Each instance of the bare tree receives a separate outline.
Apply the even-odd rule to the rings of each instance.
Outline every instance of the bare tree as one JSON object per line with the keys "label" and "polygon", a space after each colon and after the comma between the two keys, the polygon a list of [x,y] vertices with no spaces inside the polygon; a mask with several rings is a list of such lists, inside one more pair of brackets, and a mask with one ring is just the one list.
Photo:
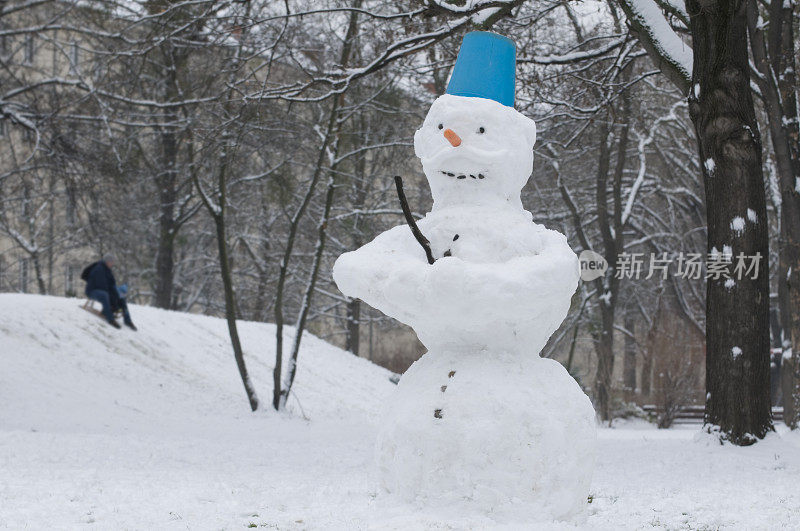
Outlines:
{"label": "bare tree", "polygon": [[[688,96],[690,115],[694,123],[705,185],[708,226],[707,250],[710,257],[745,255],[766,259],[768,252],[767,214],[761,160],[761,147],[749,78],[749,57],[747,45],[747,0],[703,2],[688,1],[685,19],[692,36],[691,46],[684,43],[658,9],[645,9],[644,4],[656,5],[654,0],[646,0],[642,3],[620,0],[629,22],[649,54],[667,76]],[[707,282],[706,337],[707,341],[706,382],[707,390],[706,425],[719,427],[720,437],[736,444],[751,444],[772,429],[769,396],[769,292],[767,275],[762,272],[757,278],[745,277],[726,287],[724,278]],[[733,221],[738,218],[751,220],[744,231]]]}
{"label": "bare tree", "polygon": [[[764,104],[778,178],[780,235],[778,239],[779,263],[777,278],[778,298],[784,356],[784,422],[793,429],[800,427],[800,188],[800,143],[800,119],[797,114],[797,79],[795,73],[794,3],[772,0],[762,9],[756,1],[748,1],[747,14],[749,39],[755,71],[751,77],[758,87],[758,95]],[[767,25],[757,21],[762,20],[769,20]]]}

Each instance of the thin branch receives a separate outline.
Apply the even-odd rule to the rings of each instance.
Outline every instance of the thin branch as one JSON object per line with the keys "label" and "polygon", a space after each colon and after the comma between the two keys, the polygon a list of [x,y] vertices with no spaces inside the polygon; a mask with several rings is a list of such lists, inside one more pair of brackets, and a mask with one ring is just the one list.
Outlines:
{"label": "thin branch", "polygon": [[396,186],[397,192],[405,218],[415,238],[424,250],[429,264],[434,264],[435,260],[432,253],[429,240],[424,236],[418,227],[411,213],[403,188],[402,176],[395,176],[394,179]]}

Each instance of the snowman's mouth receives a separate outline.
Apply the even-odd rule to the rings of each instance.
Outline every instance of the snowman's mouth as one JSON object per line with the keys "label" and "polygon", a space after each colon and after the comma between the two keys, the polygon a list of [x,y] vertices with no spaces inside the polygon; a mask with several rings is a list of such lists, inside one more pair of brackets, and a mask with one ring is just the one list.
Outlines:
{"label": "snowman's mouth", "polygon": [[474,179],[484,179],[486,176],[482,173],[473,174],[469,173],[453,172],[445,170],[440,170],[440,173],[449,177],[461,180],[469,178]]}

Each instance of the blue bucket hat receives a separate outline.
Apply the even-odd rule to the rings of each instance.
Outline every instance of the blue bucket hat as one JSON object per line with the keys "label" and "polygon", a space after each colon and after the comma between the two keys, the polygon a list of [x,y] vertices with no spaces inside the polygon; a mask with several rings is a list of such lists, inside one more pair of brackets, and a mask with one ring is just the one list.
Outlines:
{"label": "blue bucket hat", "polygon": [[465,34],[447,89],[445,93],[457,96],[478,97],[493,100],[513,108],[515,100],[515,75],[516,47],[511,39],[492,32],[476,31]]}

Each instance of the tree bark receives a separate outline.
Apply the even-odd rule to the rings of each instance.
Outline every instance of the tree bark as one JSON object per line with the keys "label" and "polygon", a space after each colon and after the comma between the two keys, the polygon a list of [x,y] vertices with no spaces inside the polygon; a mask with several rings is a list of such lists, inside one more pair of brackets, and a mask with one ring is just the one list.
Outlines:
{"label": "tree bark", "polygon": [[231,155],[230,151],[234,149],[227,133],[223,131],[220,164],[217,175],[217,205],[212,205],[209,199],[202,191],[199,176],[193,171],[192,178],[194,183],[200,193],[201,198],[215,224],[220,270],[223,287],[225,306],[225,317],[238,370],[252,411],[256,411],[260,403],[249,375],[244,358],[236,321],[237,317],[237,307],[227,243],[225,216],[227,197],[227,173]]}
{"label": "tree bark", "polygon": [[213,216],[216,230],[220,267],[225,299],[225,317],[238,370],[243,383],[250,406],[252,411],[256,411],[260,403],[246,367],[236,321],[236,304],[227,246],[224,209],[219,214]]}
{"label": "tree bark", "polygon": [[[618,207],[621,203],[619,196],[621,188],[620,182],[624,167],[624,156],[627,139],[627,127],[623,127],[619,143],[617,166],[615,170],[613,190],[615,208],[613,216],[609,214],[607,185],[610,166],[610,149],[609,145],[610,127],[606,120],[602,120],[599,125],[599,155],[595,194],[597,221],[603,240],[603,256],[610,266],[603,276],[592,282],[600,300],[597,305],[601,323],[594,322],[591,332],[597,357],[597,364],[594,382],[594,402],[595,408],[601,419],[606,421],[611,419],[610,399],[614,359],[613,341],[614,337],[614,315],[619,281],[616,277],[615,268],[618,245],[621,247],[622,232]],[[560,193],[570,212],[580,242],[584,249],[592,249],[582,223],[581,216],[564,183],[559,185]],[[612,218],[617,230],[613,230],[611,226]],[[614,232],[620,240],[615,239]]]}
{"label": "tree bark", "polygon": [[346,334],[345,349],[357,356],[359,356],[359,339],[360,317],[360,309],[361,301],[358,299],[351,299],[347,302],[346,313]]}
{"label": "tree bark", "polygon": [[[756,79],[764,101],[773,148],[780,189],[780,229],[779,244],[778,291],[780,321],[782,330],[781,347],[794,357],[794,367],[798,366],[800,351],[800,192],[797,185],[800,174],[800,126],[798,122],[795,65],[795,49],[793,19],[793,4],[779,0],[772,0],[768,7],[769,26],[759,24],[758,4],[751,2],[748,6],[748,28],[754,64],[761,75]],[[789,370],[789,381],[782,377],[784,391],[792,391],[784,396],[784,403],[791,401],[789,415],[784,409],[784,422],[794,430],[800,423],[800,380]]]}
{"label": "tree bark", "polygon": [[34,267],[34,272],[36,277],[37,285],[40,294],[44,295],[47,294],[47,291],[43,276],[40,257],[38,252],[33,254],[32,255],[32,260]]}
{"label": "tree bark", "polygon": [[595,383],[597,409],[603,421],[611,421],[611,388],[614,362],[613,339],[613,333],[614,311],[613,307],[606,307],[605,302],[601,302],[601,327],[596,338],[596,351],[598,359]]}
{"label": "tree bark", "polygon": [[[788,356],[782,359],[780,382],[783,398],[783,411],[784,421],[791,429],[797,429],[796,421],[800,415],[793,395],[797,390],[796,384],[799,370],[792,356]],[[792,423],[793,419],[795,423],[793,427]]]}
{"label": "tree bark", "polygon": [[287,373],[281,394],[280,409],[284,409],[291,391],[296,373],[298,356],[302,338],[311,304],[323,256],[326,240],[328,223],[336,187],[335,168],[331,168],[330,176],[328,181],[322,217],[318,226],[317,244],[315,249],[314,260],[306,289],[302,300],[300,312],[295,327],[296,331],[291,351]]}
{"label": "tree bark", "polygon": [[600,135],[600,147],[596,188],[595,192],[598,223],[603,242],[603,255],[610,266],[603,277],[596,280],[595,284],[602,298],[599,304],[601,321],[599,331],[594,335],[598,360],[595,382],[596,404],[598,412],[604,421],[610,421],[612,416],[611,407],[611,396],[614,361],[614,324],[620,281],[616,274],[615,267],[619,253],[624,247],[623,223],[621,219],[622,207],[622,185],[629,131],[628,121],[630,108],[628,95],[623,95],[623,104],[621,116],[623,121],[617,145],[617,157],[611,182],[612,200],[612,208],[609,208],[608,191],[608,179],[611,167],[610,125],[604,122],[601,126]]}
{"label": "tree bark", "polygon": [[[235,160],[238,143],[225,124],[220,135],[219,155],[216,179],[216,204],[204,193],[194,160],[191,160],[191,179],[197,189],[203,204],[208,211],[215,225],[220,271],[223,287],[225,306],[225,317],[238,370],[252,411],[257,411],[259,404],[259,400],[249,375],[244,358],[242,345],[238,334],[237,319],[240,315],[235,294],[232,275],[232,260],[229,254],[226,226],[226,211],[228,204],[228,173]],[[222,106],[224,113],[235,121],[243,122],[242,114],[235,116],[230,104],[233,94],[233,77],[241,63],[243,38],[241,39],[233,60],[226,103]],[[194,155],[191,141],[188,146],[190,156]]]}
{"label": "tree bark", "polygon": [[176,153],[176,146],[173,132],[166,132],[161,135],[161,140],[165,167],[161,170],[162,174],[155,179],[158,187],[159,207],[159,225],[158,244],[156,258],[156,279],[154,291],[154,305],[159,308],[171,309],[174,284],[174,246],[176,225],[174,216],[176,196],[176,178],[174,168]]}
{"label": "tree bark", "polygon": [[[624,342],[624,352],[623,369],[624,383],[625,399],[628,403],[635,399],[636,389],[636,342],[633,336],[626,334]],[[633,335],[635,331],[635,321],[629,310],[625,316],[625,330]]]}
{"label": "tree bark", "polygon": [[[156,258],[156,275],[154,292],[156,308],[173,309],[174,269],[174,245],[177,226],[175,218],[175,206],[177,198],[177,171],[178,145],[176,133],[170,126],[165,126],[160,132],[161,147],[162,151],[159,172],[155,177],[159,201],[159,223],[158,244]],[[163,74],[167,101],[171,101],[179,97],[177,81],[176,53],[172,44],[167,42],[165,55],[166,62],[174,68],[165,68]],[[177,116],[175,111],[171,109],[166,112],[169,123],[174,123]]]}
{"label": "tree bark", "polygon": [[[769,290],[766,263],[768,252],[766,202],[761,162],[761,146],[750,87],[746,19],[747,0],[689,1],[687,5],[694,48],[693,91],[689,98],[690,115],[696,131],[706,191],[708,234],[707,248],[710,258],[730,252],[734,262],[741,253],[746,257],[761,256],[761,267],[756,278],[746,274],[731,285],[724,277],[707,279],[706,368],[707,393],[705,423],[710,432],[718,427],[720,438],[739,445],[751,444],[772,430],[769,390]],[[734,227],[734,218],[746,219],[743,231]],[[757,220],[751,221],[750,210]]]}
{"label": "tree bark", "polygon": [[55,176],[51,175],[49,182],[48,220],[47,237],[48,242],[47,245],[47,284],[46,293],[53,294],[53,271],[54,267],[55,223],[55,210],[56,180]]}
{"label": "tree bark", "polygon": [[[273,371],[273,406],[275,410],[279,410],[283,403],[282,377],[283,363],[284,291],[289,272],[289,266],[297,236],[299,225],[311,200],[324,169],[324,163],[331,142],[331,138],[335,136],[336,120],[338,113],[340,97],[335,97],[331,104],[326,131],[321,145],[313,175],[299,206],[292,217],[290,224],[282,259],[280,263],[276,291],[274,313],[276,328],[276,336],[275,363]],[[295,333],[301,334],[300,330]]]}
{"label": "tree bark", "polygon": [[652,355],[648,353],[649,354],[644,355],[642,364],[640,382],[640,391],[642,398],[649,398],[651,394],[652,370]]}
{"label": "tree bark", "polygon": [[266,267],[261,267],[258,272],[258,280],[254,308],[252,314],[253,321],[266,322],[267,320],[267,311],[268,304],[267,293],[269,277]]}
{"label": "tree bark", "polygon": [[[285,403],[291,389],[281,389],[281,377],[283,361],[283,327],[284,323],[283,306],[283,295],[288,269],[299,224],[311,200],[318,182],[324,170],[324,163],[329,154],[328,152],[331,142],[338,144],[339,124],[337,120],[340,105],[344,98],[344,92],[334,97],[330,108],[326,130],[311,181],[302,201],[291,220],[286,246],[280,266],[276,291],[275,310],[276,332],[276,358],[273,373],[273,407],[278,411]],[[353,0],[353,12],[351,12],[339,62],[343,67],[347,67],[357,31],[358,11],[361,7],[363,0]],[[305,319],[303,312],[308,309],[302,305],[289,369],[290,375],[286,382],[292,382],[296,368],[295,361],[301,338]],[[329,209],[328,202],[333,200],[333,183],[329,183],[329,188],[326,194],[326,211],[322,219],[326,222]],[[325,226],[320,224],[318,244],[324,245]],[[309,288],[312,292],[316,279],[316,272],[312,272]],[[336,156],[336,146],[334,146],[334,159]],[[311,292],[307,292],[310,301]],[[333,180],[333,173],[329,179]],[[315,269],[319,265],[315,263]]]}
{"label": "tree bark", "polygon": [[[346,334],[345,349],[358,357],[360,354],[360,328],[361,301],[357,299],[348,299],[346,310]],[[363,210],[367,197],[367,189],[366,166],[367,156],[361,156],[356,163],[353,194],[354,198],[353,207],[355,212]],[[357,214],[354,218],[352,229],[352,240],[353,248],[357,249],[363,245],[362,224],[363,217]],[[362,117],[360,126],[366,131],[368,125]],[[435,48],[431,47],[431,51]]]}

